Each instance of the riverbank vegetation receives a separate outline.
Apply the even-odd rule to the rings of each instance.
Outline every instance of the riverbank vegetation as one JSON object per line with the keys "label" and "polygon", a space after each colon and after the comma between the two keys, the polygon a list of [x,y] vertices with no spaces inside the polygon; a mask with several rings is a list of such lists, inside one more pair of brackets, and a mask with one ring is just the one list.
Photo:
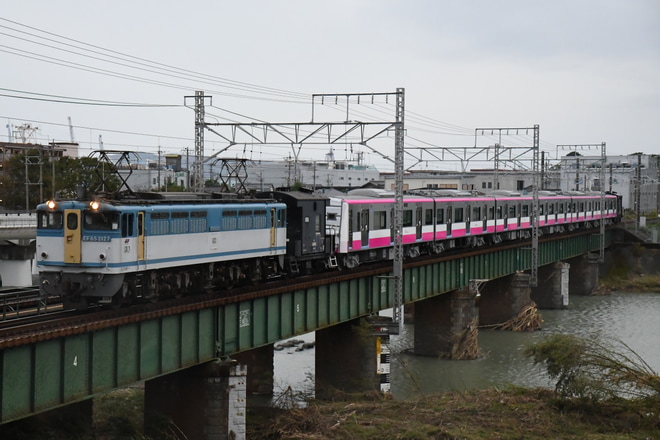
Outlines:
{"label": "riverbank vegetation", "polygon": [[598,402],[576,399],[560,399],[550,390],[513,388],[448,393],[411,400],[363,400],[336,402],[310,402],[307,407],[282,411],[274,410],[267,416],[251,416],[248,420],[248,438],[273,440],[284,439],[316,440],[337,439],[469,439],[475,440],[512,439],[545,440],[549,438],[618,440],[623,439],[656,439],[660,428],[659,407],[644,400],[606,400]]}
{"label": "riverbank vegetation", "polygon": [[526,349],[525,354],[547,369],[548,375],[557,381],[554,391],[541,388],[527,389],[515,387],[463,392],[450,392],[433,396],[422,396],[417,399],[398,401],[377,395],[359,396],[342,401],[328,402],[309,401],[305,408],[272,409],[268,414],[252,415],[248,422],[249,438],[274,440],[283,439],[319,440],[332,439],[532,439],[654,439],[660,431],[660,377],[637,355],[622,343],[605,344],[595,339],[584,339],[568,335],[554,335]]}

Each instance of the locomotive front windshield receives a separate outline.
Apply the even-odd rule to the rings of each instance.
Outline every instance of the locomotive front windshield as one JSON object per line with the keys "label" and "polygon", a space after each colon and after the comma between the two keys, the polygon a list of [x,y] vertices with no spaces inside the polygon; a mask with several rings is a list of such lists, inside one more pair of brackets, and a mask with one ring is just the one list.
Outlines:
{"label": "locomotive front windshield", "polygon": [[84,213],[84,228],[87,230],[117,230],[119,227],[119,214],[116,212],[90,212],[88,211]]}
{"label": "locomotive front windshield", "polygon": [[63,226],[63,212],[46,212],[40,211],[37,213],[38,217],[37,227],[40,229],[61,229]]}

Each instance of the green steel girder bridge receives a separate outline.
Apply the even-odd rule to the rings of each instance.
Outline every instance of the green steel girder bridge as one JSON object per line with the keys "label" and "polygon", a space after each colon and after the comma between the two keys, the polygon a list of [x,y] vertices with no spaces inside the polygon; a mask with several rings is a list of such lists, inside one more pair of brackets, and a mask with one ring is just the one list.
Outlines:
{"label": "green steel girder bridge", "polygon": [[[212,360],[276,342],[290,337],[374,314],[393,306],[393,295],[389,270],[367,272],[359,278],[352,279],[341,272],[324,284],[294,285],[271,292],[262,289],[262,294],[236,298],[233,302],[212,303],[171,315],[147,316],[136,322],[81,327],[64,335],[47,334],[22,343],[0,338],[0,423],[5,423],[64,405],[87,399],[98,394],[170,373]],[[494,279],[530,269],[530,242],[467,250],[461,253],[414,261],[405,265],[403,275],[403,302],[410,303],[466,287],[472,279]],[[587,229],[578,235],[542,237],[538,250],[538,265],[542,266],[600,250],[600,236]],[[612,242],[610,229],[606,234],[607,247]]]}

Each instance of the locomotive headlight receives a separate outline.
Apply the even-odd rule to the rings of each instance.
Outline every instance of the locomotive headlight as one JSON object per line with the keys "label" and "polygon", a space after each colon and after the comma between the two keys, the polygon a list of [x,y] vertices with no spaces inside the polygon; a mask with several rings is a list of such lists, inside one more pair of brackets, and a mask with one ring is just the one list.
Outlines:
{"label": "locomotive headlight", "polygon": [[41,254],[41,257],[44,259],[48,258],[48,256],[47,252],[43,251]]}
{"label": "locomotive headlight", "polygon": [[100,261],[101,260],[105,260],[106,259],[106,255],[103,253],[102,252],[99,256]]}
{"label": "locomotive headlight", "polygon": [[98,210],[100,206],[100,203],[96,201],[92,201],[91,203],[90,201],[90,206],[92,210]]}
{"label": "locomotive headlight", "polygon": [[50,200],[48,201],[47,202],[47,206],[49,209],[53,209],[57,206],[56,205],[55,201],[51,200]]}

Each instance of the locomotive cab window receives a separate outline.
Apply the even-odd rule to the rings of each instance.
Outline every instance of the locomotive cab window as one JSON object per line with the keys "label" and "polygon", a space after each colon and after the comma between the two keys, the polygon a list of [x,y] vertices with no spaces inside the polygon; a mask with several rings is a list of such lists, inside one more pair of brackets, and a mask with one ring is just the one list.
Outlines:
{"label": "locomotive cab window", "polygon": [[[84,212],[84,227],[88,230],[117,230],[119,227],[119,214],[115,212]],[[70,227],[69,227],[69,229],[75,229]]]}
{"label": "locomotive cab window", "polygon": [[38,212],[38,218],[37,227],[40,229],[61,229],[63,226],[63,212]]}

